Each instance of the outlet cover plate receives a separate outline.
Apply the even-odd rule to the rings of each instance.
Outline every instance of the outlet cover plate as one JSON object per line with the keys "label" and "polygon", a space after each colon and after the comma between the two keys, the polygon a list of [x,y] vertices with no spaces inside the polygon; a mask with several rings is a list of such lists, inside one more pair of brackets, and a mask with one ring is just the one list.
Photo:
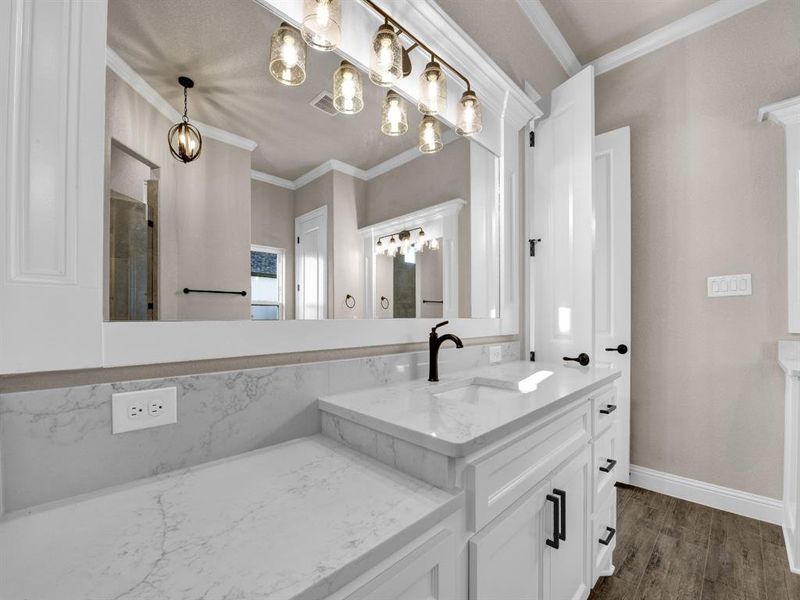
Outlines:
{"label": "outlet cover plate", "polygon": [[[112,434],[156,427],[177,422],[177,389],[173,387],[117,393],[112,394]],[[163,407],[158,415],[151,415],[149,408],[153,402]]]}
{"label": "outlet cover plate", "polygon": [[752,295],[751,274],[736,274],[734,275],[715,276],[707,278],[707,293],[708,297],[715,297],[738,296]]}
{"label": "outlet cover plate", "polygon": [[495,364],[501,362],[502,358],[502,346],[497,345],[489,347],[489,364]]}

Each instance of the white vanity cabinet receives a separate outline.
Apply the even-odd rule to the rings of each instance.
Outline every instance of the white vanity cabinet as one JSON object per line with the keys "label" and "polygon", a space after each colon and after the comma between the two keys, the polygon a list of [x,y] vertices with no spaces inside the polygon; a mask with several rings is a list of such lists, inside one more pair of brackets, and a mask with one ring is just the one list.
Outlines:
{"label": "white vanity cabinet", "polygon": [[[586,598],[598,577],[613,573],[612,558],[616,527],[616,500],[614,467],[617,455],[615,410],[611,409],[615,392],[613,384],[569,405],[555,416],[533,426],[533,430],[478,459],[468,466],[468,503],[475,501],[473,517],[477,532],[469,541],[469,600],[513,599],[578,600]],[[491,509],[513,495],[518,496],[500,512]],[[494,481],[496,487],[487,494],[487,481]]]}

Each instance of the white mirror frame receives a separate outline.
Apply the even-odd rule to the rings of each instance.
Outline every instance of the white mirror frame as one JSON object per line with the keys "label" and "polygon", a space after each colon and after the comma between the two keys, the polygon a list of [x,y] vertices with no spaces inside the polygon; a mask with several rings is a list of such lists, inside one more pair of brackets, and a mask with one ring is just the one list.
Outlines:
{"label": "white mirror frame", "polygon": [[[288,321],[103,322],[103,238],[106,46],[107,4],[105,0],[11,0],[0,4],[0,65],[0,141],[0,182],[2,193],[0,264],[0,374],[173,362],[424,341],[435,319]],[[535,104],[433,1],[378,2],[416,34],[442,50],[442,56],[470,78],[484,105],[484,130],[475,140],[499,156],[501,224],[500,319],[452,319],[450,329],[465,338],[519,334],[519,262],[522,250],[517,227],[519,211],[519,130],[542,113]],[[380,22],[356,3],[344,3],[343,53],[358,64],[366,64],[367,41]],[[258,0],[296,24],[299,20],[302,0]],[[452,123],[460,83],[451,79],[450,105],[443,119]],[[414,68],[418,73],[427,57],[414,53]],[[406,80],[400,88],[413,98],[414,81]]]}

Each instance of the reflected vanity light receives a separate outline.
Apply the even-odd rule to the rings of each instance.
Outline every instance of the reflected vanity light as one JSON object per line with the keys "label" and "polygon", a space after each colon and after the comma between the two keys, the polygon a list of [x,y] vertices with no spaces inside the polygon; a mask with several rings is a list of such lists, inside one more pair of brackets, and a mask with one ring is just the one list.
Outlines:
{"label": "reflected vanity light", "polygon": [[535,373],[519,382],[518,386],[518,390],[524,393],[528,393],[536,390],[539,384],[554,374],[550,371],[543,370]]}
{"label": "reflected vanity light", "polygon": [[389,90],[384,100],[382,112],[382,120],[381,129],[384,134],[390,136],[397,136],[405,134],[408,130],[407,111],[406,112],[405,102],[399,94],[393,90]]}
{"label": "reflected vanity light", "polygon": [[429,154],[435,153],[439,151],[443,148],[443,144],[441,132],[441,124],[433,117],[426,114],[421,121],[419,129],[419,149],[422,153]]}
{"label": "reflected vanity light", "polygon": [[305,81],[306,45],[299,31],[285,22],[282,22],[278,29],[274,32],[271,39],[270,60],[269,67],[271,73],[276,80],[285,85],[292,86],[300,85]]}
{"label": "reflected vanity light", "polygon": [[202,137],[198,130],[194,125],[190,123],[188,116],[188,89],[193,88],[194,84],[193,80],[185,76],[181,76],[178,80],[179,84],[183,87],[184,97],[184,110],[181,122],[173,125],[168,132],[168,142],[171,154],[177,160],[184,163],[188,163],[194,160],[200,155],[202,148]]}
{"label": "reflected vanity light", "polygon": [[482,116],[480,103],[476,95],[472,90],[468,89],[464,93],[459,101],[457,114],[456,133],[463,136],[471,136],[480,132],[482,128]]}
{"label": "reflected vanity light", "polygon": [[334,106],[339,113],[346,114],[355,114],[359,112],[363,109],[363,91],[360,72],[353,65],[346,61],[342,61],[339,67],[334,74],[333,83],[334,93]]}
{"label": "reflected vanity light", "polygon": [[341,38],[341,0],[305,0],[302,27],[302,36],[306,43],[314,49],[324,51],[333,51],[338,45]]}
{"label": "reflected vanity light", "polygon": [[370,70],[369,77],[371,81],[377,85],[386,87],[395,84],[403,75],[402,63],[403,59],[403,50],[397,34],[392,26],[387,21],[379,27],[372,41],[370,57]]}
{"label": "reflected vanity light", "polygon": [[571,330],[571,309],[567,307],[558,307],[558,324],[559,332],[563,334],[568,334]]}
{"label": "reflected vanity light", "polygon": [[[376,254],[381,254],[389,256],[395,256],[402,253],[406,258],[406,262],[414,262],[415,259],[409,259],[409,255],[415,255],[424,251],[426,245],[433,250],[438,249],[438,240],[432,239],[426,243],[426,238],[424,230],[421,226],[385,235],[379,237],[376,243]],[[388,248],[382,241],[389,237]],[[413,239],[413,234],[416,230],[416,239]]]}
{"label": "reflected vanity light", "polygon": [[444,111],[447,101],[447,81],[443,71],[439,63],[432,58],[420,76],[418,111],[424,115],[436,115]]}

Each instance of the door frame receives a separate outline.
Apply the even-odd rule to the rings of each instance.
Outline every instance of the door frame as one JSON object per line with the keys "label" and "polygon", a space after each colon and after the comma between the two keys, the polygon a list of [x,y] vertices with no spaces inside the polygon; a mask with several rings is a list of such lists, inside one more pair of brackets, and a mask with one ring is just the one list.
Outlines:
{"label": "door frame", "polygon": [[321,301],[323,318],[328,318],[328,274],[330,267],[330,255],[328,245],[328,206],[324,205],[295,218],[295,237],[296,241],[295,256],[295,319],[304,320],[299,315],[303,314],[301,308],[305,294],[305,290],[301,288],[301,255],[298,250],[301,226],[305,223],[319,218],[321,222],[320,228],[321,232],[321,245],[324,249],[325,263],[322,273],[322,286],[324,290]]}

